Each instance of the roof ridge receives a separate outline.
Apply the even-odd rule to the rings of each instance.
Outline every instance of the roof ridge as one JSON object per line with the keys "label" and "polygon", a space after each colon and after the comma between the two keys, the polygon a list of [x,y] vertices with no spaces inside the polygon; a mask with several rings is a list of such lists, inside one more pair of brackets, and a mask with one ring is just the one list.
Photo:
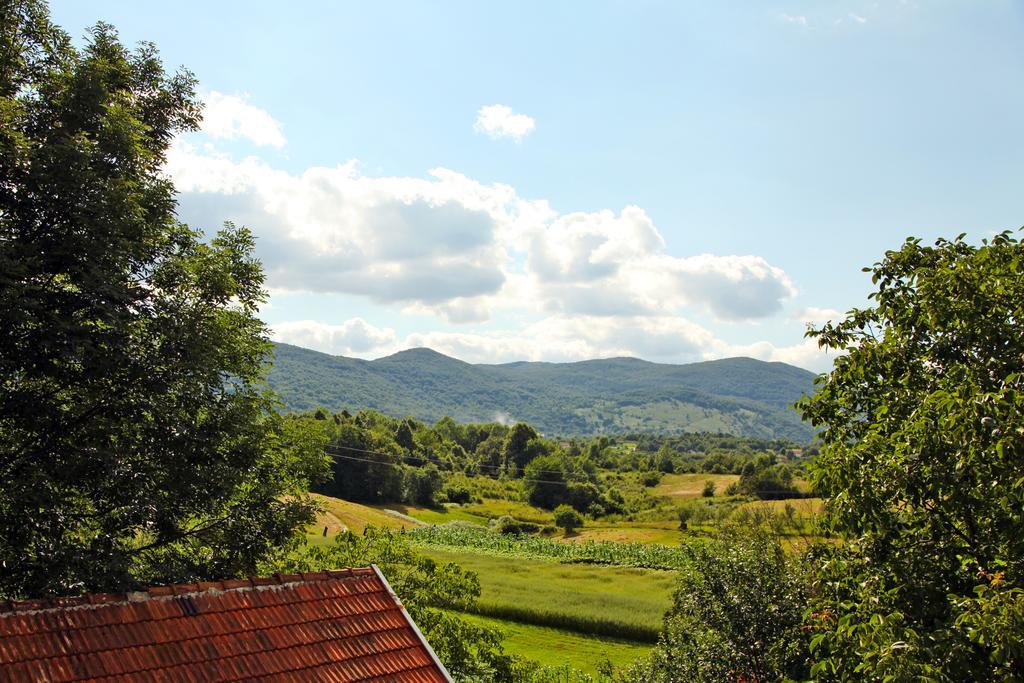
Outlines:
{"label": "roof ridge", "polygon": [[276,586],[280,586],[368,576],[376,576],[372,567],[362,567],[312,572],[286,573],[275,573],[269,576],[208,582],[182,583],[148,587],[141,590],[116,593],[96,593],[73,596],[51,596],[39,598],[0,601],[0,617],[16,614],[62,609],[142,602],[155,598],[182,597],[210,592],[222,592]]}

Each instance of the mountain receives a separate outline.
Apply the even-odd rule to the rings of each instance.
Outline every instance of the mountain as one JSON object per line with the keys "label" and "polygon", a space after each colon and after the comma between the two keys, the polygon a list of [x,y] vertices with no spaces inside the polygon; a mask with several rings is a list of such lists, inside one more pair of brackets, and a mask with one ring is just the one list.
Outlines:
{"label": "mountain", "polygon": [[813,373],[782,363],[769,363],[747,358],[735,358],[681,365],[661,364],[630,358],[611,358],[570,363],[520,362],[493,365],[467,363],[426,348],[411,349],[371,361],[330,355],[286,344],[275,344],[275,360],[267,380],[289,410],[308,410],[323,406],[332,410],[372,408],[393,416],[411,416],[431,423],[448,414],[458,422],[527,421],[548,435],[592,435],[638,431],[674,434],[690,431],[708,431],[772,438],[810,439],[812,430],[789,405],[813,388]]}

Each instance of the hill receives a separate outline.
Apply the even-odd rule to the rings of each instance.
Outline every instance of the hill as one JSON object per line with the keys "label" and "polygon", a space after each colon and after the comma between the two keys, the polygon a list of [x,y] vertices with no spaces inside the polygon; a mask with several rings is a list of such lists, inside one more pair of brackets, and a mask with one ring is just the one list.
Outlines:
{"label": "hill", "polygon": [[286,344],[275,344],[275,362],[269,373],[269,382],[289,410],[307,410],[323,406],[332,410],[372,408],[393,416],[411,416],[431,423],[448,414],[458,422],[527,421],[550,435],[592,435],[643,431],[673,434],[691,431],[709,431],[770,438],[810,439],[812,431],[789,405],[812,388],[813,373],[782,363],[769,363],[747,358],[733,358],[682,365],[662,364],[631,358],[612,358],[569,363],[523,362],[493,365],[467,363],[425,348],[412,349],[371,361],[330,355]]}

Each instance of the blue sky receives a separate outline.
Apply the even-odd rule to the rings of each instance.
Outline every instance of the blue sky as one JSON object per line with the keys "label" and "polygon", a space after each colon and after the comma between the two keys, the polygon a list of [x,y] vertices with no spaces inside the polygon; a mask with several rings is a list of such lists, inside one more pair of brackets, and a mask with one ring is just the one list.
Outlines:
{"label": "blue sky", "polygon": [[51,3],[53,18],[77,38],[97,19],[113,23],[126,41],[153,40],[169,66],[185,65],[197,75],[209,117],[203,131],[177,140],[167,167],[181,191],[180,216],[211,232],[225,219],[246,224],[256,232],[272,295],[263,315],[279,339],[334,353],[371,357],[422,344],[470,361],[563,360],[626,354],[672,363],[744,354],[823,370],[830,361],[802,338],[805,326],[864,303],[871,284],[861,271],[910,234],[930,239],[967,232],[974,241],[1024,222],[1024,2],[582,2],[160,3],[92,1]]}

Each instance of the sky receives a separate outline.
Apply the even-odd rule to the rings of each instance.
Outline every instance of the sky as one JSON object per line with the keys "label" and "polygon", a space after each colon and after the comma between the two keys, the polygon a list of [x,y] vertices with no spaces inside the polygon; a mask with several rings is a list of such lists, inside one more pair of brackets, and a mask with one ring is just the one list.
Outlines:
{"label": "sky", "polygon": [[253,230],[271,294],[261,313],[275,339],[335,354],[372,358],[423,345],[469,362],[566,361],[617,355],[680,363],[743,355],[825,371],[832,361],[804,332],[867,302],[871,279],[862,271],[912,235],[930,241],[963,233],[973,242],[1024,224],[1024,7],[1020,0],[748,2],[319,2],[66,0],[50,3],[53,19],[79,40],[98,19],[115,25],[125,42],[153,41],[168,67],[192,70],[206,111],[202,130],[177,137],[165,165],[178,190],[180,219],[211,234],[228,219]]}

